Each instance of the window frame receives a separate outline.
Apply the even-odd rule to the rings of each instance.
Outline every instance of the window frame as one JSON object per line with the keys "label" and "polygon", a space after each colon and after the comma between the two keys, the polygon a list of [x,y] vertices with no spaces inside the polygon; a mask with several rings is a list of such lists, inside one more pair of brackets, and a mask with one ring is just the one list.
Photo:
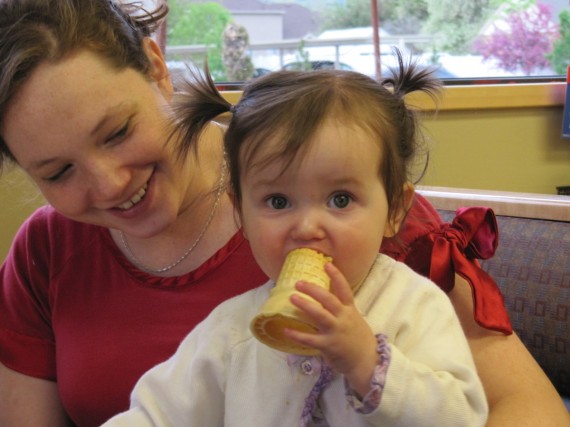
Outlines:
{"label": "window frame", "polygon": [[[564,107],[566,88],[566,84],[564,80],[535,83],[518,83],[515,78],[511,83],[456,85],[445,85],[441,104],[436,107],[432,99],[423,93],[417,94],[410,94],[407,99],[410,104],[425,111],[432,111],[436,109],[440,111],[461,110],[481,110],[515,108],[558,107]],[[237,102],[241,94],[242,83],[220,83],[216,85],[224,94],[230,102]]]}
{"label": "window frame", "polygon": [[[436,107],[439,111],[460,110],[481,110],[515,108],[558,107],[564,107],[566,94],[567,78],[563,75],[553,75],[555,76],[532,77],[513,77],[503,78],[443,79],[444,87],[444,96],[441,104],[437,106],[425,95],[410,95],[409,100],[422,110],[433,111]],[[241,94],[241,89],[245,83],[241,82],[220,82],[215,84],[231,102],[237,102]],[[156,35],[157,40],[162,50],[166,54],[167,50],[166,37],[166,21],[160,27]]]}

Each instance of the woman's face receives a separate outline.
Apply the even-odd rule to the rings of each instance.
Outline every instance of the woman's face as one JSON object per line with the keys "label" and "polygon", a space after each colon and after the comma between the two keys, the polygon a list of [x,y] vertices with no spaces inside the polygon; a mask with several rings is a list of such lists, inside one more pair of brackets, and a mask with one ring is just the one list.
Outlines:
{"label": "woman's face", "polygon": [[173,144],[167,144],[166,116],[172,89],[163,59],[154,43],[148,41],[145,45],[152,65],[150,78],[132,69],[117,70],[92,52],[82,51],[57,63],[42,63],[18,91],[10,103],[0,128],[0,132],[18,163],[31,177],[51,205],[62,214],[74,220],[122,230],[138,237],[152,236],[166,227],[176,218],[185,202],[186,186],[180,166],[174,162]]}

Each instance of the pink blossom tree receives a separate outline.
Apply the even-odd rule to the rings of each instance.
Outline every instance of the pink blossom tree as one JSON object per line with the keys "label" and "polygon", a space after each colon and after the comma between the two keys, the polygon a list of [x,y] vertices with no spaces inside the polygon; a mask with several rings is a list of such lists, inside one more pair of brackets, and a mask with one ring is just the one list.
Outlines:
{"label": "pink blossom tree", "polygon": [[527,75],[531,75],[535,71],[550,66],[549,59],[545,56],[552,51],[553,45],[558,36],[558,25],[551,21],[551,9],[547,5],[537,2],[537,4],[525,10],[513,11],[508,14],[505,20],[494,24],[492,31],[488,34],[480,36],[476,39],[473,46],[475,51],[481,54],[485,60],[495,59],[500,67],[507,71],[513,72],[521,70]]}

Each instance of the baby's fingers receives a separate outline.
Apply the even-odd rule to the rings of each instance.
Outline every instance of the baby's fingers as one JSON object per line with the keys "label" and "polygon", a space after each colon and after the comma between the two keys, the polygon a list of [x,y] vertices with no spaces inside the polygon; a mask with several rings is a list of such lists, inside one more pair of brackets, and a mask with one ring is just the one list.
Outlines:
{"label": "baby's fingers", "polygon": [[336,295],[329,290],[308,282],[299,281],[296,285],[296,290],[311,297],[316,301],[328,312],[334,316],[338,316],[343,308],[343,304]]}
{"label": "baby's fingers", "polygon": [[329,276],[331,280],[331,293],[334,294],[343,305],[353,305],[353,293],[350,285],[344,276],[336,266],[331,263],[327,263],[325,266],[325,271]]}
{"label": "baby's fingers", "polygon": [[[323,303],[323,299],[332,298],[330,297],[337,299],[325,289],[319,287],[313,284],[303,282],[299,282],[295,288],[307,296],[304,296],[298,294],[294,294],[290,296],[291,303],[304,312],[319,329],[330,328],[334,321],[333,314],[327,309]],[[337,300],[336,306],[340,306],[340,304]],[[329,303],[324,303],[329,306],[334,304]],[[312,299],[305,297],[310,296]]]}
{"label": "baby's fingers", "polygon": [[286,328],[284,331],[286,337],[305,346],[316,349],[316,350],[323,351],[325,347],[323,337],[319,334],[310,333]]}

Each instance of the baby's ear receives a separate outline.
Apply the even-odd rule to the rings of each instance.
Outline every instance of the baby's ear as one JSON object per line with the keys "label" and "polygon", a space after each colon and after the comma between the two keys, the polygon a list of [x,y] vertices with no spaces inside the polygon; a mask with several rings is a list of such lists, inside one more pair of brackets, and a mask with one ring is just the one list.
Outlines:
{"label": "baby's ear", "polygon": [[402,204],[400,204],[401,208],[391,219],[390,217],[384,233],[384,237],[391,237],[395,236],[398,232],[402,223],[403,223],[407,213],[410,209],[412,205],[414,198],[415,193],[415,189],[414,185],[410,182],[406,182],[403,187],[403,197],[404,199]]}

